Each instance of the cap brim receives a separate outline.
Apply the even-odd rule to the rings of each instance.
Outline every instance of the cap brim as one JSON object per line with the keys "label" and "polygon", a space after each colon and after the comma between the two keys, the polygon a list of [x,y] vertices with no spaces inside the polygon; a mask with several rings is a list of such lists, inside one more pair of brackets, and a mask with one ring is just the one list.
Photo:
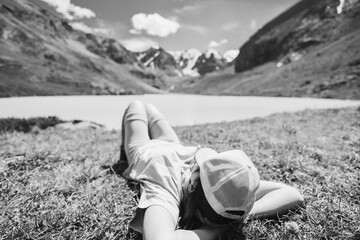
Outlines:
{"label": "cap brim", "polygon": [[218,153],[214,150],[210,148],[200,148],[195,154],[195,159],[199,166],[201,166],[204,161],[205,161],[209,158],[217,154]]}

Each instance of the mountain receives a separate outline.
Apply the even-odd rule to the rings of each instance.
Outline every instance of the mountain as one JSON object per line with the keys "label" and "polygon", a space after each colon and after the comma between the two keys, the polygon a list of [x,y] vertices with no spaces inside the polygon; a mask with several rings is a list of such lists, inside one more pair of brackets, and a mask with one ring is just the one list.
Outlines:
{"label": "mountain", "polygon": [[175,87],[174,91],[180,92],[225,95],[289,96],[304,97],[315,97],[353,99],[360,99],[360,2],[356,0],[350,0],[344,1],[344,6],[339,5],[339,0],[302,0],[259,29],[240,49],[240,53],[235,60],[234,70],[227,68],[222,71],[200,78],[187,81]]}
{"label": "mountain", "polygon": [[225,62],[232,63],[234,61],[239,54],[239,50],[235,49],[232,49],[227,51],[223,54],[223,58],[227,61]]}
{"label": "mountain", "polygon": [[194,67],[197,61],[197,60],[202,54],[199,50],[195,49],[189,49],[187,50],[170,52],[173,56],[175,60],[178,64],[184,74],[192,76],[198,76],[199,74]]}
{"label": "mountain", "polygon": [[147,74],[146,70],[137,62],[136,54],[127,50],[118,42],[114,39],[105,38],[73,29],[69,22],[42,8],[36,2],[29,0],[1,0],[0,7],[0,96],[49,95],[107,94],[131,94],[154,93],[162,92],[139,76],[139,72],[156,80],[157,76],[153,74]]}
{"label": "mountain", "polygon": [[211,72],[217,71],[224,68],[230,64],[231,64],[239,52],[236,50],[228,51],[223,55],[217,51],[213,49],[209,49],[207,52],[203,53],[196,49],[189,49],[187,50],[170,52],[182,70],[183,73],[190,76],[195,76],[204,75]]}
{"label": "mountain", "polygon": [[181,75],[179,66],[172,55],[164,50],[164,49],[160,47],[156,48],[152,47],[151,48],[145,51],[141,52],[135,54],[138,62],[142,63],[143,66],[147,68],[158,69],[166,70],[168,74],[176,76],[177,75]]}

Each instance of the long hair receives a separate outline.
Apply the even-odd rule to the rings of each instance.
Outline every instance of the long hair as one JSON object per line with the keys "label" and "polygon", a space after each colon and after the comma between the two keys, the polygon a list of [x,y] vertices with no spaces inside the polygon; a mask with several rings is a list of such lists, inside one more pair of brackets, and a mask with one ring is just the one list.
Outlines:
{"label": "long hair", "polygon": [[[191,230],[200,227],[202,223],[200,221],[196,216],[195,213],[201,203],[202,199],[205,198],[202,188],[199,174],[190,185],[190,181],[183,186],[182,187],[182,199],[180,203],[180,214],[179,227],[182,229],[187,229]],[[197,174],[200,170],[197,164],[196,164],[191,174]]]}

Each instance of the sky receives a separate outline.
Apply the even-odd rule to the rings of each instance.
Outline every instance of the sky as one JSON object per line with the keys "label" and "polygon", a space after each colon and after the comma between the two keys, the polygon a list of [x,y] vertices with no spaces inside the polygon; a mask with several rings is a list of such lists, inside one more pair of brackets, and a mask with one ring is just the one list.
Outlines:
{"label": "sky", "polygon": [[297,2],[299,0],[37,0],[45,2],[68,19],[73,27],[85,31],[117,39],[130,51],[143,51],[150,47],[161,47],[168,51],[175,51],[195,48],[203,52],[209,49],[216,49],[222,53],[234,49],[239,49],[259,28]]}

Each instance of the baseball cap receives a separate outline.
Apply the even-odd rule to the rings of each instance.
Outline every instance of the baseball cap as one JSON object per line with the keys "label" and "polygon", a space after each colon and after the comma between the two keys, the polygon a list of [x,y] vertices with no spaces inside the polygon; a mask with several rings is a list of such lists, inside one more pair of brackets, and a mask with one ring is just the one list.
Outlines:
{"label": "baseball cap", "polygon": [[233,220],[244,218],[251,210],[255,201],[255,194],[259,186],[260,178],[257,170],[253,163],[243,151],[239,150],[231,150],[218,153],[214,150],[210,148],[199,148],[195,154],[195,159],[199,166],[200,170],[200,179],[206,199],[215,212],[221,216],[226,218],[235,219]]}

